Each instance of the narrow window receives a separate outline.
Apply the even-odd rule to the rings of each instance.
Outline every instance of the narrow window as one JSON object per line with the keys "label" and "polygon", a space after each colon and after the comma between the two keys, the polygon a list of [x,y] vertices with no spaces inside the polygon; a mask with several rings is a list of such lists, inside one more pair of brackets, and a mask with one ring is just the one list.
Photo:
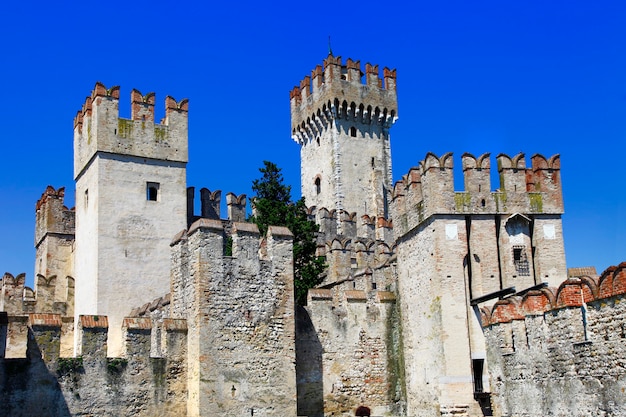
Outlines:
{"label": "narrow window", "polygon": [[84,193],[84,203],[86,209],[88,207],[89,199],[88,193],[88,189],[86,189]]}
{"label": "narrow window", "polygon": [[377,284],[374,282],[372,282],[372,290],[376,290],[377,288]]}
{"label": "narrow window", "polygon": [[320,139],[318,136],[316,140],[318,146],[320,146]]}
{"label": "narrow window", "polygon": [[474,393],[483,393],[483,384],[482,379],[483,375],[484,359],[473,359],[472,362],[473,367]]}
{"label": "narrow window", "polygon": [[356,137],[357,135],[357,131],[356,126],[355,128],[354,126],[350,128],[350,136],[352,137]]}
{"label": "narrow window", "polygon": [[318,194],[318,196],[321,192],[321,180],[318,176],[315,180],[315,184],[316,194]]}
{"label": "narrow window", "polygon": [[375,167],[375,159],[373,156],[371,159],[371,168],[374,169]]}
{"label": "narrow window", "polygon": [[150,201],[158,201],[158,199],[159,183],[152,182],[148,182],[147,185],[147,200]]}

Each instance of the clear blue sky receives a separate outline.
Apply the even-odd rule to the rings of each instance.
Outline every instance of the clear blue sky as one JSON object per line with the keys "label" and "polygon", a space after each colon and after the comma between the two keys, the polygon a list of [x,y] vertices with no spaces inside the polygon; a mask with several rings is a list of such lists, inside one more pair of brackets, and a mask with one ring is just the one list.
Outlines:
{"label": "clear blue sky", "polygon": [[394,177],[396,181],[430,151],[439,154],[453,151],[458,172],[462,153],[526,153],[528,163],[532,153],[561,154],[566,213],[564,219],[567,266],[596,266],[599,272],[626,259],[626,199],[623,161],[626,133],[626,1],[545,1],[457,0],[401,2],[189,2],[133,1],[81,2],[71,6],[63,2],[7,2],[2,8],[0,77],[4,80],[0,95],[2,167],[0,171],[0,269],[14,274],[26,272],[32,283],[34,256],[34,205],[47,185],[68,187],[66,203],[73,207],[72,148],[73,117],[98,80],[108,86],[121,85],[121,117],[129,117],[130,89],[157,93],[157,120],[162,116],[165,95],[190,98],[188,185],[249,194],[251,182],[265,158],[278,164],[299,197],[299,147],[290,137],[289,90],[327,56],[329,34],[334,54],[393,68],[398,70],[399,121],[391,131]]}

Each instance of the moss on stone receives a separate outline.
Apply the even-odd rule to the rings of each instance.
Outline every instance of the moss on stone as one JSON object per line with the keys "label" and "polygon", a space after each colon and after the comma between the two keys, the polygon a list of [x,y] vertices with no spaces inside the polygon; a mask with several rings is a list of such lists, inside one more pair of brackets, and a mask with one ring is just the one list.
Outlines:
{"label": "moss on stone", "polygon": [[127,366],[128,364],[128,360],[124,358],[107,358],[107,369],[110,373],[117,374],[121,373]]}
{"label": "moss on stone", "polygon": [[154,132],[155,141],[159,142],[161,141],[165,141],[167,138],[167,130],[165,126],[163,126],[155,125]]}
{"label": "moss on stone", "polygon": [[152,358],[150,359],[152,367],[153,378],[155,386],[159,387],[165,385],[166,377],[166,358]]}
{"label": "moss on stone", "polygon": [[119,118],[118,121],[118,136],[122,138],[130,138],[132,134],[134,123],[132,120]]}
{"label": "moss on stone", "polygon": [[77,357],[75,358],[59,358],[57,362],[57,373],[59,376],[63,376],[71,374],[82,373],[84,372],[83,363],[83,357]]}
{"label": "moss on stone", "polygon": [[540,193],[536,193],[531,192],[529,195],[530,204],[531,212],[535,212],[538,213],[543,212],[543,207],[542,194]]}
{"label": "moss on stone", "polygon": [[506,210],[506,204],[507,200],[506,193],[502,192],[498,192],[500,193],[494,193],[494,198],[496,205],[496,211],[499,212],[505,212]]}
{"label": "moss on stone", "polygon": [[465,211],[469,210],[470,205],[471,201],[471,197],[470,193],[466,192],[456,192],[455,195],[455,203],[456,211]]}
{"label": "moss on stone", "polygon": [[403,405],[406,399],[405,359],[404,355],[401,319],[401,312],[397,301],[391,308],[386,325],[387,368],[388,382],[388,397],[392,402],[392,410],[395,414],[402,415],[404,410]]}

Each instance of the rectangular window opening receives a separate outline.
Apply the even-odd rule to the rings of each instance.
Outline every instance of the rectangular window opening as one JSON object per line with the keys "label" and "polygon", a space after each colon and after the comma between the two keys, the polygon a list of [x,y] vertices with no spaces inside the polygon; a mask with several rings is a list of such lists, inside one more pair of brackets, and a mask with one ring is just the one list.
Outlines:
{"label": "rectangular window opening", "polygon": [[150,201],[158,201],[159,193],[159,183],[153,182],[147,182],[146,191],[147,189],[147,200]]}
{"label": "rectangular window opening", "polygon": [[473,359],[472,361],[473,369],[474,393],[481,393],[484,391],[483,384],[483,375],[484,359]]}

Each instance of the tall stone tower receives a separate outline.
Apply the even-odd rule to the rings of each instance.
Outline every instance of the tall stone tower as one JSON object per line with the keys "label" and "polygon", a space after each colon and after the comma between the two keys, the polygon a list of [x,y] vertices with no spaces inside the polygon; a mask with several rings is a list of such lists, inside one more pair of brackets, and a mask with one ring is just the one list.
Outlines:
{"label": "tall stone tower", "polygon": [[155,93],[143,95],[135,89],[131,93],[131,119],[118,118],[119,87],[108,88],[97,82],[94,89],[75,118],[74,127],[74,173],[76,184],[76,240],[75,263],[76,295],[75,312],[82,314],[107,315],[109,322],[109,354],[117,354],[121,346],[121,326],[123,317],[132,309],[169,292],[170,244],[172,237],[186,226],[186,164],[188,160],[188,138],[187,99],[177,102],[171,97],[166,97],[166,117],[160,124],[154,122]]}
{"label": "tall stone tower", "polygon": [[397,118],[396,71],[385,68],[380,79],[378,65],[366,64],[365,84],[359,62],[348,59],[344,66],[340,57],[335,57],[331,54],[324,60],[323,67],[319,65],[302,80],[299,87],[294,87],[290,94],[292,138],[301,145],[301,186],[307,205],[387,217],[387,202],[392,180],[389,129]]}

